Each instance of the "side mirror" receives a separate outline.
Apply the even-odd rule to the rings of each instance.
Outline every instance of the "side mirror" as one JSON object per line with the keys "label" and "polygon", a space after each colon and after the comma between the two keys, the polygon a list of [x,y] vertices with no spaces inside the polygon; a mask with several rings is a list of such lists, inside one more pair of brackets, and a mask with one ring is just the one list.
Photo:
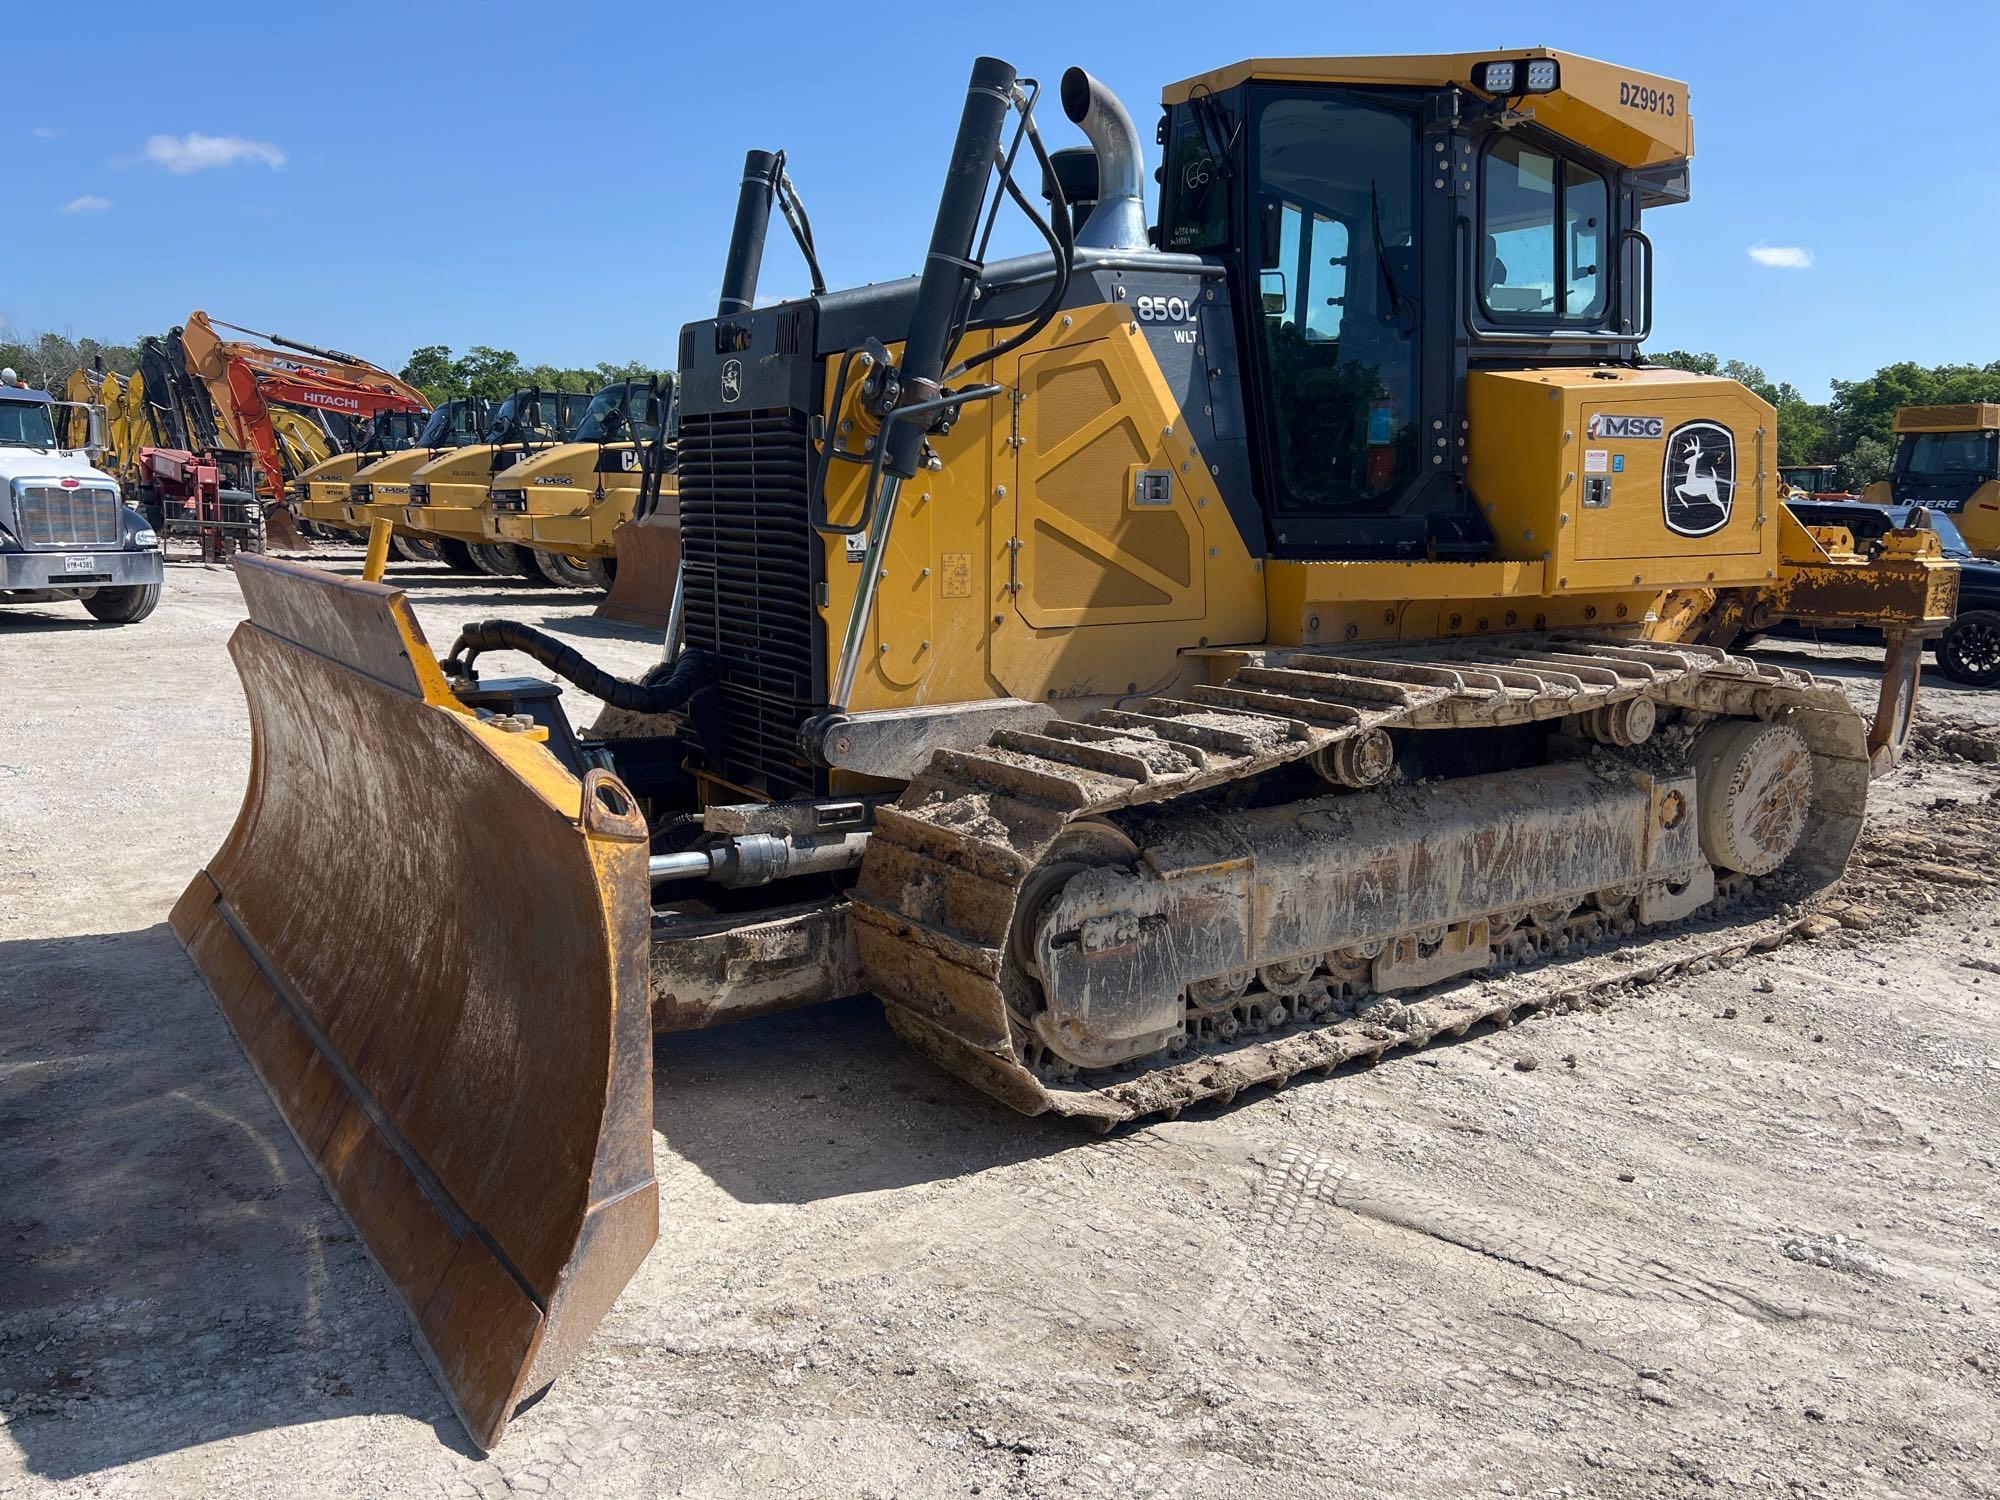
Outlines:
{"label": "side mirror", "polygon": [[1263,311],[1267,317],[1282,317],[1288,309],[1289,301],[1286,278],[1283,272],[1278,270],[1263,270],[1260,274],[1260,292]]}

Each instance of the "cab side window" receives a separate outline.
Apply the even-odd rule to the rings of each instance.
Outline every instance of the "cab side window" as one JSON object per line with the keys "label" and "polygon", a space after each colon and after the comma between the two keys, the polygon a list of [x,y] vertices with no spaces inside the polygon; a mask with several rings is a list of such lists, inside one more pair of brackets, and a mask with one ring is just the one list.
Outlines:
{"label": "cab side window", "polygon": [[1495,142],[1485,155],[1482,171],[1482,231],[1480,239],[1479,290],[1484,311],[1496,321],[1514,323],[1600,322],[1609,301],[1609,188],[1599,173],[1509,135]]}
{"label": "cab side window", "polygon": [[1165,169],[1173,207],[1164,249],[1185,252],[1227,248],[1230,242],[1227,182],[1211,146],[1191,112],[1183,111],[1168,148]]}

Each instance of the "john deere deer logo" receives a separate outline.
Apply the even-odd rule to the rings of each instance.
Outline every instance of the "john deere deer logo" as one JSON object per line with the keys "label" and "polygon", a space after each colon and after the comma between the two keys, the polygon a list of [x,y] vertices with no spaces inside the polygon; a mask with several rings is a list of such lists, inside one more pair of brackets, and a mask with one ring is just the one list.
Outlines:
{"label": "john deere deer logo", "polygon": [[733,403],[740,398],[741,390],[742,367],[739,360],[731,359],[725,362],[721,371],[721,395],[724,403]]}
{"label": "john deere deer logo", "polygon": [[1668,439],[1663,470],[1663,503],[1666,526],[1677,534],[1690,537],[1706,536],[1722,529],[1730,521],[1736,484],[1734,436],[1729,428],[1711,420],[1696,420],[1677,427]]}

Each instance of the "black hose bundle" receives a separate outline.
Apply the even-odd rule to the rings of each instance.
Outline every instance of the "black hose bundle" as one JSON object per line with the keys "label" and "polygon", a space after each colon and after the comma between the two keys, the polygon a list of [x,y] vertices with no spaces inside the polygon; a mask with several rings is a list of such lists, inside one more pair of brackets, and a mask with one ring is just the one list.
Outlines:
{"label": "black hose bundle", "polygon": [[644,714],[662,714],[678,709],[713,678],[712,663],[705,653],[685,648],[674,661],[660,663],[637,682],[620,678],[588,660],[567,644],[531,626],[510,619],[468,623],[462,629],[444,666],[445,673],[476,680],[475,660],[484,651],[511,650],[527,655],[577,688],[613,708]]}

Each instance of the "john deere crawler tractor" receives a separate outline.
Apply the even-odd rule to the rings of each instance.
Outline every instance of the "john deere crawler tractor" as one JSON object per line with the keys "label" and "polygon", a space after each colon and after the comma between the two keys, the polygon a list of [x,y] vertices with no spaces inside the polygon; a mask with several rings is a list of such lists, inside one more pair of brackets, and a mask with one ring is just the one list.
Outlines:
{"label": "john deere crawler tractor", "polygon": [[[975,64],[921,275],[759,307],[753,296],[775,178],[746,172],[717,317],[686,327],[680,352],[680,581],[663,663],[639,682],[615,679],[549,636],[507,621],[469,626],[440,660],[400,592],[269,560],[238,564],[250,614],[231,644],[253,713],[256,773],[238,824],[172,916],[258,1071],[400,1295],[473,1437],[483,1445],[572,1358],[655,1238],[650,1034],[864,991],[880,997],[897,1032],[977,1090],[1104,1129],[1451,1035],[1635,971],[1748,943],[1839,876],[1860,828],[1872,770],[1893,762],[1914,689],[1915,653],[1894,654],[1874,732],[1838,687],[1694,642],[1726,603],[1865,616],[1912,640],[1949,619],[1957,575],[1921,530],[1871,561],[1783,516],[1772,407],[1734,381],[1642,366],[1655,263],[1643,219],[1689,197],[1690,118],[1683,84],[1539,48],[1490,54],[1246,61],[1164,91],[1161,190],[1149,214],[1144,144],[1120,102],[1079,69],[1058,90],[1090,148],[1050,159],[1034,121],[1040,89],[994,58]],[[590,733],[574,734],[547,681],[485,675],[496,652],[523,652],[607,705]],[[1045,252],[989,262],[985,236],[1003,195],[1034,222]],[[339,900],[297,902],[301,870]]]}

